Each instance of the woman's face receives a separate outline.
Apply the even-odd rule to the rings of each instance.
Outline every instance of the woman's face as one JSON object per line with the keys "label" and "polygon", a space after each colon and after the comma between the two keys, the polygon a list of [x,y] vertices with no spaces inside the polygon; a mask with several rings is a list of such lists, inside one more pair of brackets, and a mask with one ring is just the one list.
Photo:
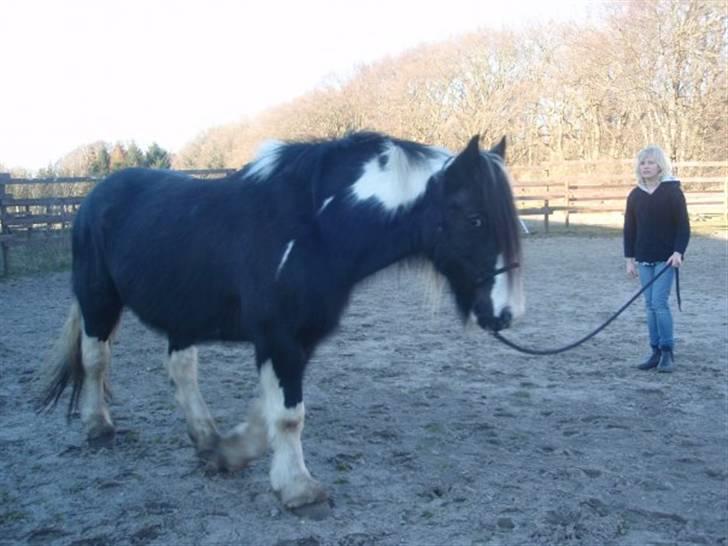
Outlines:
{"label": "woman's face", "polygon": [[640,174],[644,179],[649,180],[653,180],[657,178],[660,174],[661,170],[654,158],[650,156],[646,156],[640,161],[639,166]]}

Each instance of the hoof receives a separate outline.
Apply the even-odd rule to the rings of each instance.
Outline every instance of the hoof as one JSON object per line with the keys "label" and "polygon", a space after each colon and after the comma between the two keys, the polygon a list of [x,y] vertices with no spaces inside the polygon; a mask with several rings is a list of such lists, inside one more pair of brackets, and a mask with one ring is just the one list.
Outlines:
{"label": "hoof", "polygon": [[190,437],[195,448],[196,453],[201,464],[205,468],[206,474],[225,470],[219,455],[220,436],[215,432],[202,437],[190,433]]}
{"label": "hoof", "polygon": [[294,508],[290,508],[289,511],[296,516],[305,519],[316,521],[321,521],[331,516],[333,510],[333,502],[329,499],[325,499],[325,500],[311,504],[301,506]]}
{"label": "hoof", "polygon": [[216,446],[197,451],[198,457],[205,468],[206,473],[224,473],[242,470],[248,466],[253,460],[253,458],[245,456],[235,449],[231,449],[222,442]]}
{"label": "hoof", "polygon": [[328,494],[321,484],[309,477],[302,483],[297,484],[287,490],[278,491],[278,494],[285,507],[290,510],[297,509],[312,505],[328,503]]}
{"label": "hoof", "polygon": [[106,422],[102,424],[97,424],[90,429],[87,435],[87,439],[89,446],[95,449],[106,448],[110,448],[114,446],[115,431],[114,427]]}
{"label": "hoof", "polygon": [[228,470],[217,449],[211,449],[199,450],[198,448],[197,453],[200,464],[206,475],[210,475],[220,473],[224,473]]}
{"label": "hoof", "polygon": [[262,440],[254,435],[249,433],[249,428],[244,424],[235,429],[230,433],[222,436],[216,447],[218,464],[222,469],[233,472],[245,468],[252,462],[264,454],[267,446],[264,435]]}

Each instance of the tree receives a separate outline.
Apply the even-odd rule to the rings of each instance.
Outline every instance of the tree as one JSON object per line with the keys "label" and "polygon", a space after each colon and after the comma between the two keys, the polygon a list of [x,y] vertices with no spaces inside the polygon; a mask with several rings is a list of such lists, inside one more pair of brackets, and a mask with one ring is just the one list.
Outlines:
{"label": "tree", "polygon": [[509,139],[508,157],[511,164],[535,165],[548,161],[629,158],[648,143],[660,144],[674,160],[724,159],[728,117],[728,86],[726,81],[728,21],[725,7],[712,0],[625,0],[594,5],[594,21],[578,23],[545,23],[515,31],[482,30],[441,43],[421,46],[398,56],[358,68],[348,80],[335,82],[271,109],[248,121],[211,129],[182,150],[176,160],[180,165],[201,167],[212,165],[238,166],[250,160],[263,140],[338,136],[354,129],[370,129],[458,150],[475,132],[483,135],[483,142],[496,142],[504,133]]}
{"label": "tree", "polygon": [[[48,163],[47,167],[39,169],[36,176],[39,178],[53,178],[58,176],[58,173],[55,167],[52,163]],[[0,172],[3,172],[1,168]]]}
{"label": "tree", "polygon": [[108,151],[104,143],[99,143],[96,145],[89,148],[88,167],[88,174],[92,176],[97,176],[101,177],[109,174],[110,170],[109,171],[110,157]]}
{"label": "tree", "polygon": [[125,166],[128,167],[137,167],[144,166],[145,162],[144,154],[134,141],[131,141],[126,151]]}
{"label": "tree", "polygon": [[127,152],[123,145],[117,142],[113,147],[110,153],[109,158],[109,167],[110,173],[121,169],[127,166]]}
{"label": "tree", "polygon": [[156,143],[152,143],[147,150],[145,156],[145,164],[147,167],[161,169],[169,169],[171,166],[171,159],[169,153],[163,149]]}

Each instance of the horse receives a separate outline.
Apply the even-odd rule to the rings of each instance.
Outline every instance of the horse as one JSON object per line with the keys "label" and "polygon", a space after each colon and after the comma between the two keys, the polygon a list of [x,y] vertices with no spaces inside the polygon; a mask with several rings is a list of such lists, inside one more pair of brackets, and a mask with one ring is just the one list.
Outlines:
{"label": "horse", "polygon": [[[358,132],[336,139],[267,142],[251,162],[221,180],[203,181],[174,171],[134,168],[117,171],[98,184],[81,203],[72,228],[72,304],[53,356],[44,367],[47,375],[40,401],[41,410],[55,407],[68,384],[71,388],[68,416],[79,412],[89,442],[105,445],[114,438],[114,427],[107,403],[111,343],[123,309],[128,308],[147,326],[165,335],[168,341],[166,365],[195,450],[203,461],[219,470],[238,470],[271,450],[270,484],[285,508],[292,509],[328,502],[328,492],[310,473],[304,461],[301,439],[305,416],[303,374],[319,343],[335,330],[358,282],[396,262],[421,264],[445,278],[462,322],[474,321],[485,330],[505,329],[523,309],[519,226],[505,162],[506,137],[489,150],[481,150],[477,134],[460,153],[372,132]],[[245,420],[227,433],[220,433],[198,388],[197,344],[220,342],[252,342],[261,390]]]}

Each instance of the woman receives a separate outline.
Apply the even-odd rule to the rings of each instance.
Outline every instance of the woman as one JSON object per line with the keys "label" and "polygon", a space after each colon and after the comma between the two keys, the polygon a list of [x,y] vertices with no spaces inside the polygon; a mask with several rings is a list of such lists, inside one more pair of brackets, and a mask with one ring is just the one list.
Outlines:
{"label": "woman", "polygon": [[672,177],[671,166],[662,149],[656,146],[649,146],[638,153],[636,161],[637,186],[630,193],[627,199],[624,226],[624,254],[627,260],[626,270],[629,277],[639,276],[643,286],[652,280],[668,263],[671,267],[656,280],[644,293],[646,305],[648,330],[652,354],[637,367],[642,370],[656,368],[660,372],[672,372],[674,368],[674,355],[673,320],[668,300],[676,269],[682,265],[690,234],[690,228],[685,198],[678,180]]}

